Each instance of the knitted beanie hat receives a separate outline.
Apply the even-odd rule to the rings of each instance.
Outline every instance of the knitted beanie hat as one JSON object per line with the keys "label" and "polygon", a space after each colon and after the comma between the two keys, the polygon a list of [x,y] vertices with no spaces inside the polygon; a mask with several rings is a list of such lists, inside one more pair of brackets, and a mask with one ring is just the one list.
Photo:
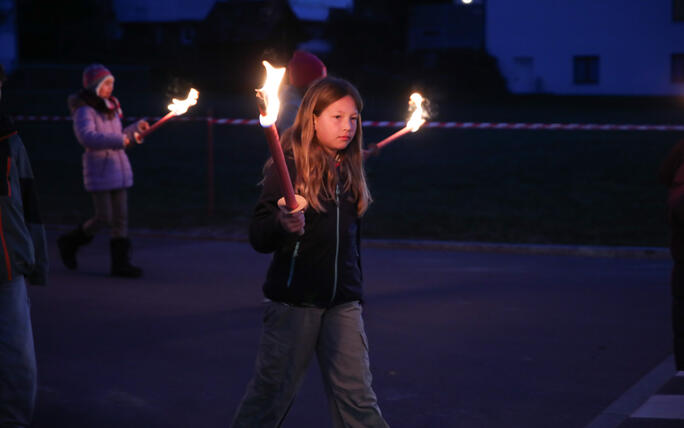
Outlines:
{"label": "knitted beanie hat", "polygon": [[306,89],[313,81],[327,76],[327,69],[323,62],[315,55],[305,51],[295,51],[287,66],[288,76],[290,84],[295,87]]}
{"label": "knitted beanie hat", "polygon": [[83,88],[93,90],[96,94],[99,88],[99,87],[104,81],[107,77],[111,77],[113,80],[113,75],[104,65],[95,63],[90,65],[84,69],[82,78],[83,79]]}

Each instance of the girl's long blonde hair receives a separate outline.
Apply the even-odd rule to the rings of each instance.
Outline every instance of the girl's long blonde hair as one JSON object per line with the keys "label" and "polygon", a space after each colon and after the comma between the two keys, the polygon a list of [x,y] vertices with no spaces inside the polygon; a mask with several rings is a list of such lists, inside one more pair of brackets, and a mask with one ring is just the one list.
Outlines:
{"label": "girl's long blonde hair", "polygon": [[[335,198],[335,191],[338,181],[342,191],[351,191],[356,201],[358,216],[363,215],[372,201],[366,180],[363,164],[362,146],[363,146],[361,113],[363,102],[359,93],[355,87],[345,80],[332,77],[327,77],[317,81],[306,91],[299,108],[293,125],[285,131],[281,139],[282,148],[286,153],[291,150],[296,165],[297,175],[294,186],[297,193],[305,197],[311,207],[318,212],[324,211],[322,200],[330,200]],[[340,174],[336,174],[334,162],[318,142],[314,128],[314,116],[318,116],[331,104],[347,95],[354,99],[358,112],[356,133],[346,148],[339,152]],[[269,159],[264,167],[269,167],[273,160]]]}

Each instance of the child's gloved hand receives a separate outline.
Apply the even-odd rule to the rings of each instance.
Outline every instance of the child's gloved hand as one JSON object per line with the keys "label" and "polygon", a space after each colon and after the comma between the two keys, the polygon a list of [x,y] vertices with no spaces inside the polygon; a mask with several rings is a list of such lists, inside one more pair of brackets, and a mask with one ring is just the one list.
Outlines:
{"label": "child's gloved hand", "polygon": [[144,120],[139,120],[136,125],[138,130],[133,132],[133,136],[135,140],[136,143],[141,144],[143,140],[141,133],[142,133],[150,128],[150,126],[148,122]]}
{"label": "child's gloved hand", "polygon": [[300,235],[304,235],[305,220],[304,211],[299,211],[292,213],[285,212],[281,210],[278,214],[278,220],[282,226],[284,230],[290,233],[296,233]]}
{"label": "child's gloved hand", "polygon": [[135,141],[137,144],[141,144],[143,140],[143,139],[140,133],[138,132],[134,132],[133,134]]}

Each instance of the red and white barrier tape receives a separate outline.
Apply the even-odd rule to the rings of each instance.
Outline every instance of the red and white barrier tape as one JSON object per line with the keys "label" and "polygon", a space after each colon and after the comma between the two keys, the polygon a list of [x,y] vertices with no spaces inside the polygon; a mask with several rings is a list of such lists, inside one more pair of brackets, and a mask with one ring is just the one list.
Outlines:
{"label": "red and white barrier tape", "polygon": [[[684,125],[660,125],[638,124],[585,124],[571,123],[567,124],[561,123],[518,123],[462,122],[426,122],[424,127],[431,128],[460,129],[483,129],[506,130],[566,130],[589,131],[684,131]],[[251,126],[260,124],[257,119],[218,118],[198,117],[181,117],[174,119],[181,121],[210,121],[217,125],[244,125]],[[12,117],[16,121],[72,121],[71,117],[67,116],[27,115],[17,115]],[[392,128],[400,128],[406,126],[404,121],[364,121],[362,126],[367,127]],[[134,121],[144,118],[126,117],[126,121]],[[146,117],[147,120],[156,121],[161,117]]]}

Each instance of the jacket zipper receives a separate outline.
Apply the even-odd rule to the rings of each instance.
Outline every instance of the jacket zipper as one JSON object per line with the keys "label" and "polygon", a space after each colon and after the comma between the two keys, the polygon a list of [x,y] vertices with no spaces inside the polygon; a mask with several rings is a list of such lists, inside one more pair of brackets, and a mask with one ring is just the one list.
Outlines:
{"label": "jacket zipper", "polygon": [[12,279],[12,269],[9,254],[7,248],[4,232],[4,229],[2,225],[2,211],[0,207],[0,239],[4,253],[8,279],[10,282]]}
{"label": "jacket zipper", "polygon": [[297,241],[294,248],[291,260],[290,269],[286,285],[289,289],[293,277],[296,259],[297,258],[298,252],[300,245],[300,241]]}
{"label": "jacket zipper", "polygon": [[339,247],[340,221],[339,186],[339,182],[336,185],[335,204],[336,202],[336,246],[335,250],[334,273],[334,279],[332,295],[330,301],[331,304],[335,298],[338,280],[338,269]]}

